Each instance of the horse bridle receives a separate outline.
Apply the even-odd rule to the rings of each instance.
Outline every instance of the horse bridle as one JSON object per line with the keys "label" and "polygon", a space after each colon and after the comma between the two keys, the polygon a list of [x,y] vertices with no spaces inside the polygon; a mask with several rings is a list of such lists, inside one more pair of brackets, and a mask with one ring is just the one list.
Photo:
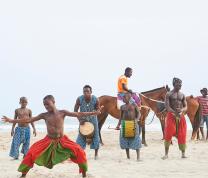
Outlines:
{"label": "horse bridle", "polygon": [[[165,104],[165,102],[163,101],[153,99],[148,97],[141,93],[136,93],[136,94],[139,98],[139,94],[140,95],[149,100],[155,102]],[[163,112],[164,113],[167,111],[165,107],[163,110],[157,113],[154,112],[153,118],[152,119],[150,123],[149,123],[145,125],[149,125],[154,121],[155,115],[160,115],[160,113],[163,117],[164,116]],[[150,107],[146,106],[141,106],[144,107],[148,107],[150,110]]]}

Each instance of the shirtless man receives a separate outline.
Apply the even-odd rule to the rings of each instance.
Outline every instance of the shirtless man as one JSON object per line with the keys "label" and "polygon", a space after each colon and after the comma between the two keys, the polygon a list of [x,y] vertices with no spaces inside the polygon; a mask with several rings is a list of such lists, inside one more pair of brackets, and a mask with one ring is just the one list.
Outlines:
{"label": "shirtless man", "polygon": [[[21,152],[22,152],[24,156],[25,156],[29,149],[30,143],[30,128],[28,123],[20,123],[19,122],[18,127],[15,128],[16,124],[15,122],[12,127],[11,134],[11,135],[13,138],[11,147],[9,155],[15,159],[18,159],[19,157],[19,149],[21,144],[23,144]],[[28,102],[26,97],[21,97],[20,100],[19,105],[20,103],[21,107],[15,110],[15,114],[14,119],[31,119],[32,115],[32,111],[30,109],[26,108]],[[36,131],[35,127],[33,123],[31,123],[33,130],[34,135],[36,136]]]}
{"label": "shirtless man", "polygon": [[182,158],[186,158],[185,154],[186,142],[186,134],[187,130],[186,121],[184,115],[184,114],[187,110],[187,104],[186,99],[184,94],[180,92],[182,86],[182,82],[179,78],[174,78],[173,81],[173,85],[174,89],[166,94],[165,104],[168,112],[167,115],[165,129],[165,156],[161,158],[163,159],[167,159],[168,157],[169,147],[173,136],[176,136],[178,139],[179,149],[181,150],[182,154]]}
{"label": "shirtless man", "polygon": [[4,116],[1,121],[12,123],[31,123],[42,119],[46,121],[45,122],[47,127],[47,136],[43,139],[33,144],[19,167],[18,171],[23,173],[21,177],[25,177],[29,170],[33,167],[34,163],[38,164],[40,166],[44,166],[51,169],[53,166],[70,158],[74,162],[79,165],[80,171],[83,177],[86,177],[87,165],[87,161],[85,153],[83,149],[77,144],[69,139],[63,132],[64,128],[64,118],[67,116],[80,118],[81,117],[100,114],[100,110],[93,112],[84,112],[86,113],[78,112],[70,112],[66,110],[58,110],[55,105],[55,100],[52,95],[48,95],[43,99],[43,103],[47,111],[47,112],[39,115],[30,119],[20,119],[22,120],[16,119],[14,120]]}
{"label": "shirtless man", "polygon": [[[139,128],[138,123],[141,115],[138,106],[134,103],[130,103],[131,97],[131,93],[126,93],[124,97],[124,101],[125,105],[121,106],[121,117],[118,124],[119,127],[122,123],[122,127],[120,133],[120,145],[121,149],[125,149],[126,151],[127,159],[130,159],[130,155],[129,150],[130,149],[136,150],[137,156],[137,161],[141,160],[140,159],[140,155],[141,141],[139,134]],[[124,128],[123,126],[125,123],[125,121],[131,121],[135,122],[136,125],[135,136],[131,138],[125,137],[123,133],[124,132]]]}

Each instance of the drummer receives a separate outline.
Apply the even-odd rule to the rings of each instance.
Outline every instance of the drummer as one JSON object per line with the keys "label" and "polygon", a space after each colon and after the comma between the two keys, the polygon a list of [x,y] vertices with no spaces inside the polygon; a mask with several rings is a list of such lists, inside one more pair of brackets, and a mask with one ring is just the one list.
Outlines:
{"label": "drummer", "polygon": [[[76,101],[76,103],[74,107],[74,111],[78,111],[80,108],[80,111],[85,112],[87,112],[97,110],[100,108],[98,98],[93,95],[92,94],[92,87],[88,85],[85,85],[83,88],[83,95],[79,96]],[[88,116],[90,117],[85,117],[79,118],[80,124],[82,124],[87,121],[87,122],[91,122],[94,126],[94,133],[90,147],[90,148],[95,150],[95,160],[97,160],[98,156],[99,145],[100,141],[99,134],[98,123],[97,116]],[[76,141],[84,150],[86,147],[86,142],[87,144],[86,138],[79,133],[79,134]]]}
{"label": "drummer", "polygon": [[141,115],[138,106],[134,103],[130,103],[131,97],[131,92],[130,94],[129,92],[124,95],[124,102],[125,104],[121,106],[121,117],[119,120],[118,126],[120,126],[122,122],[129,121],[134,121],[136,125],[134,126],[136,127],[135,132],[135,136],[131,138],[126,138],[123,134],[123,132],[125,132],[123,127],[121,128],[120,135],[120,145],[121,149],[125,149],[126,151],[127,159],[130,159],[130,149],[135,150],[136,150],[137,157],[137,161],[140,161],[140,156],[141,140],[139,134],[139,125],[138,127],[139,120]]}

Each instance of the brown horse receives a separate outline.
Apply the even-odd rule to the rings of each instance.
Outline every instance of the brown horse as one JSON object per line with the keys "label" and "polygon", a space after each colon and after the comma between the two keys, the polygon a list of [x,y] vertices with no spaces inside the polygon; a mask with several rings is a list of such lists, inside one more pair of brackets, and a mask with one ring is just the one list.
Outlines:
{"label": "brown horse", "polygon": [[[120,111],[117,107],[117,99],[116,97],[108,96],[104,96],[106,95],[99,97],[100,104],[101,106],[103,105],[104,107],[102,112],[98,117],[99,132],[101,141],[101,143],[103,143],[101,134],[101,130],[104,123],[106,119],[109,114],[113,117],[117,119],[121,118],[120,117]],[[165,94],[167,93],[167,89],[166,87],[162,87],[150,91],[144,92],[139,96],[141,97],[142,105],[146,106],[145,105],[145,102],[143,105],[143,100],[142,98],[145,96],[151,98],[155,100],[163,100],[164,102]],[[146,145],[145,132],[145,120],[148,115],[150,111],[150,108],[148,107],[142,107],[141,110],[141,118],[142,136],[142,143]]]}
{"label": "brown horse", "polygon": [[[187,113],[186,113],[189,118],[192,125],[193,131],[192,130],[192,135],[191,139],[195,139],[196,136],[196,134],[198,139],[200,134],[197,135],[199,128],[200,124],[200,119],[199,110],[200,110],[198,101],[192,97],[188,96],[190,97],[186,97],[188,109],[187,108]],[[146,106],[150,107],[151,109],[156,115],[159,118],[161,125],[163,133],[163,138],[164,136],[164,131],[165,121],[166,115],[167,113],[165,109],[165,105],[164,102],[161,102],[155,101],[150,98],[146,97],[142,97],[142,103]],[[167,91],[163,91],[165,92],[163,95],[163,96],[166,95]],[[163,99],[162,101],[164,101]]]}

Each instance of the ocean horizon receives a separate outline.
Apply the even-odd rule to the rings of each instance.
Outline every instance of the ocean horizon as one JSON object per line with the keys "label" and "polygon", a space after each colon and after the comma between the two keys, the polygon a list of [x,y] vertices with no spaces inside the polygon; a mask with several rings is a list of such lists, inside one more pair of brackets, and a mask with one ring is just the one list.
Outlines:
{"label": "ocean horizon", "polygon": [[[156,116],[153,120],[153,113],[151,113],[146,120],[146,131],[161,131],[161,126],[158,118]],[[64,130],[65,132],[74,131],[78,130],[79,126],[79,123],[77,119],[71,118],[66,118],[65,121],[64,126]],[[102,130],[107,131],[109,131],[116,127],[118,120],[110,116],[109,116],[104,124],[102,128]],[[41,121],[35,122],[35,126],[37,131],[39,132],[43,132],[46,131],[46,126],[43,120]],[[10,132],[12,127],[12,124],[11,124],[0,122],[0,132]],[[187,128],[188,130],[192,130],[192,126],[187,116],[186,118],[187,124]]]}

